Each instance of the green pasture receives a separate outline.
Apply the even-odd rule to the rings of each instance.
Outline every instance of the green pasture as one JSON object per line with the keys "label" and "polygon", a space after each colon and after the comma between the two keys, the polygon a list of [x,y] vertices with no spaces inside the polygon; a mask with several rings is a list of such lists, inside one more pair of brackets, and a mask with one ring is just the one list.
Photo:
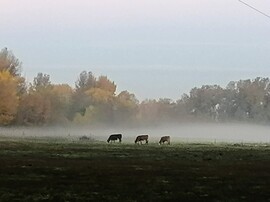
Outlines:
{"label": "green pasture", "polygon": [[112,143],[108,144],[104,142],[71,140],[67,139],[46,137],[40,138],[18,138],[0,137],[0,201],[102,201],[270,201],[270,144],[225,144],[175,143],[171,145],[161,145],[155,144],[143,145]]}

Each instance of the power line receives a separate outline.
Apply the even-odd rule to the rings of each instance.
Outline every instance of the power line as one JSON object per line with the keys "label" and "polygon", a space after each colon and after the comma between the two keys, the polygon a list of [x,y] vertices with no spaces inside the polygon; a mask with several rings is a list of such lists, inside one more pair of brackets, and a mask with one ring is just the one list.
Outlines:
{"label": "power line", "polygon": [[245,2],[241,0],[238,0],[238,1],[247,6],[259,13],[265,16],[266,17],[270,18],[270,15],[267,14],[259,10]]}

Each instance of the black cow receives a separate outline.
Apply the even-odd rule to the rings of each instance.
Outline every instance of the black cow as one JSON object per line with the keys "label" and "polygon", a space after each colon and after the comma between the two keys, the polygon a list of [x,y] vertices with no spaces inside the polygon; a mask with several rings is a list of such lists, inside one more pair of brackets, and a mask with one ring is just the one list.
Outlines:
{"label": "black cow", "polygon": [[141,135],[137,136],[137,137],[135,141],[135,143],[136,143],[140,142],[142,145],[142,141],[143,141],[147,142],[145,143],[148,144],[148,135]]}
{"label": "black cow", "polygon": [[159,142],[160,145],[161,143],[164,144],[164,142],[167,142],[169,146],[170,145],[170,136],[165,136],[161,137],[161,138]]}
{"label": "black cow", "polygon": [[122,139],[122,134],[113,134],[111,135],[110,135],[107,141],[109,143],[111,141],[113,141],[116,142],[114,141],[119,139],[120,144]]}

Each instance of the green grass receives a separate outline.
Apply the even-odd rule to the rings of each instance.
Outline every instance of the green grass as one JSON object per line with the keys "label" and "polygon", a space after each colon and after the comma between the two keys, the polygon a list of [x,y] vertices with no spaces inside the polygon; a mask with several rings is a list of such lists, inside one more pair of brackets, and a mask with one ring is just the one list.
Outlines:
{"label": "green grass", "polygon": [[109,144],[98,142],[85,142],[77,141],[73,142],[65,139],[20,139],[0,138],[0,201],[112,201],[270,201],[270,145],[237,145],[215,144],[177,144],[160,146],[155,144],[144,145],[124,144]]}

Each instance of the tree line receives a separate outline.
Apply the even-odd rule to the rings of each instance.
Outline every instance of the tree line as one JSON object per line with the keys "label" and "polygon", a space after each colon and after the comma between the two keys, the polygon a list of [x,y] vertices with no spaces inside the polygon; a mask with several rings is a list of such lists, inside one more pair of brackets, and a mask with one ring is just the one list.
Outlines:
{"label": "tree line", "polygon": [[21,68],[22,64],[9,49],[5,48],[0,51],[0,125],[4,126],[13,125],[20,125],[35,126],[63,124],[94,125],[106,124],[121,125],[148,125],[164,123],[179,123],[189,121],[213,121],[217,122],[236,121],[244,121],[260,123],[270,123],[270,82],[269,78],[260,78],[232,81],[224,88],[217,85],[205,85],[199,88],[195,87],[188,94],[184,94],[176,101],[167,98],[153,99],[149,99],[139,102],[135,95],[127,91],[123,91],[117,94],[116,91],[117,85],[106,76],[101,75],[97,77],[90,71],[82,71],[79,75],[74,88],[66,84],[55,84],[51,83],[49,75],[40,73],[27,85],[25,78],[21,74]]}

